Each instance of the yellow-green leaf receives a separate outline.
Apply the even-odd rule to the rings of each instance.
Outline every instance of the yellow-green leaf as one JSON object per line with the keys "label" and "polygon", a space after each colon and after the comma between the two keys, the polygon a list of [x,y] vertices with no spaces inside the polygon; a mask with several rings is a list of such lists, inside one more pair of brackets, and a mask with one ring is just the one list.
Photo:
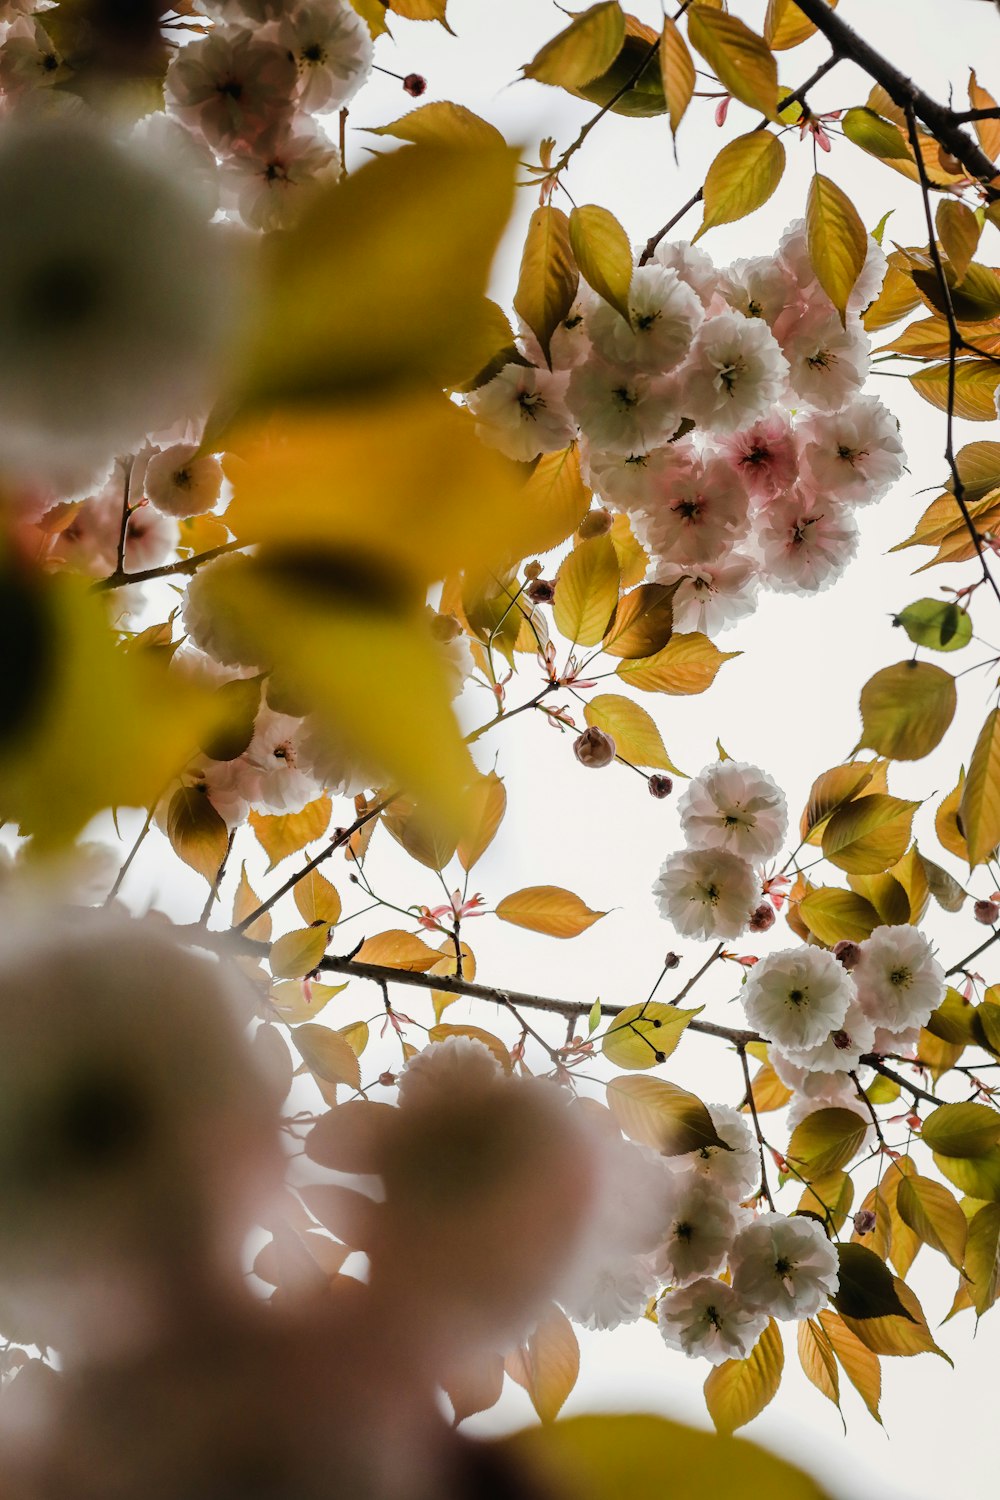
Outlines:
{"label": "yellow-green leaf", "polygon": [[381,816],[387,830],[410,856],[429,869],[440,871],[450,862],[456,852],[457,836],[455,828],[444,825],[438,820],[425,814],[409,799],[397,797]]}
{"label": "yellow-green leaf", "polygon": [[437,101],[418,107],[396,120],[378,127],[362,127],[370,134],[391,137],[415,144],[436,143],[464,146],[504,147],[505,141],[498,129],[464,106],[450,101]]}
{"label": "yellow-green leaf", "polygon": [[807,1178],[820,1177],[847,1165],[860,1149],[868,1128],[865,1120],[854,1111],[836,1107],[818,1109],[804,1118],[793,1131],[786,1154]]}
{"label": "yellow-green leaf", "polygon": [[577,528],[590,507],[591,493],[582,481],[578,446],[574,443],[568,448],[541,456],[525,485],[523,495],[525,505],[534,518],[534,534],[530,550],[543,553],[565,541]]}
{"label": "yellow-green leaf", "polygon": [[585,705],[584,716],[588,725],[595,726],[611,736],[615,744],[616,752],[622,759],[636,766],[667,770],[679,775],[685,775],[670,760],[656,724],[646,710],[632,700],[616,694],[599,694]]}
{"label": "yellow-green leaf", "polygon": [[807,237],[810,260],[822,287],[845,323],[847,303],[865,262],[868,246],[867,232],[852,202],[838,185],[817,172],[811,183],[806,212]]}
{"label": "yellow-green leaf", "polygon": [[798,904],[799,914],[811,933],[822,943],[830,947],[843,940],[863,942],[880,923],[879,913],[864,897],[852,891],[822,887],[810,890]]}
{"label": "yellow-green leaf", "polygon": [[315,970],[326,951],[329,941],[329,930],[324,924],[293,931],[279,937],[271,946],[269,960],[272,975],[277,979],[298,979]]}
{"label": "yellow-green leaf", "polygon": [[981,225],[973,211],[955,198],[941,198],[934,217],[939,239],[958,282],[962,281],[968,270],[980,238]]}
{"label": "yellow-green leaf", "polygon": [[665,17],[659,52],[663,90],[667,102],[671,132],[675,135],[693,96],[696,78],[695,67],[686,43],[675,22]]}
{"label": "yellow-green leaf", "polygon": [[839,1409],[840,1400],[839,1374],[833,1348],[821,1324],[808,1319],[798,1323],[797,1331],[797,1345],[800,1363],[804,1373],[811,1383]]}
{"label": "yellow-green leaf", "polygon": [[[989,118],[974,121],[973,126],[985,154],[995,162],[1000,154],[1000,118]],[[997,102],[990,92],[978,83],[975,70],[970,70],[970,75],[968,89],[969,101],[971,109],[997,109]]]}
{"label": "yellow-green leaf", "polygon": [[970,1101],[939,1106],[925,1119],[921,1128],[921,1138],[932,1151],[948,1157],[973,1158],[987,1155],[1000,1140],[1000,1110]]}
{"label": "yellow-green leaf", "polygon": [[613,214],[598,205],[583,205],[572,210],[569,221],[571,248],[580,273],[594,291],[618,311],[626,322],[630,322],[629,295],[632,273],[632,250],[627,234]]}
{"label": "yellow-green leaf", "polygon": [[742,219],[763,205],[772,196],[783,175],[786,158],[784,147],[778,137],[762,129],[742,136],[726,144],[711,163],[704,184],[704,220],[694,237],[695,241],[712,227]]}
{"label": "yellow-green leaf", "polygon": [[974,1304],[977,1316],[982,1316],[995,1302],[1000,1291],[1000,1203],[987,1203],[977,1211],[969,1223],[966,1250],[965,1269],[972,1282]]}
{"label": "yellow-green leaf", "polygon": [[607,1103],[621,1130],[632,1139],[666,1155],[681,1155],[710,1146],[728,1148],[718,1135],[707,1106],[694,1095],[664,1080],[633,1074],[612,1078],[607,1085]]}
{"label": "yellow-green leaf", "polygon": [[625,37],[625,17],[617,0],[602,0],[574,17],[570,25],[543,46],[523,71],[526,77],[542,83],[572,89],[587,84],[608,70],[620,51]]}
{"label": "yellow-green leaf", "polygon": [[666,645],[672,634],[673,598],[678,586],[650,583],[640,585],[621,597],[611,626],[601,647],[609,655],[630,660],[644,659],[654,655]]}
{"label": "yellow-green leaf", "polygon": [[771,120],[777,120],[777,63],[765,41],[735,16],[696,2],[688,10],[688,36],[691,43],[707,62],[727,91],[744,103],[759,110]]}
{"label": "yellow-green leaf", "polygon": [[574,892],[553,886],[542,885],[525,888],[505,897],[497,904],[496,915],[508,923],[553,937],[570,938],[581,934],[607,913],[590,909]]}
{"label": "yellow-green leaf", "polygon": [[832,815],[823,832],[822,845],[824,856],[839,868],[853,874],[876,874],[886,870],[901,858],[909,845],[913,813],[920,804],[879,793],[859,798],[838,810]]}
{"label": "yellow-green leaf", "polygon": [[939,744],[954,716],[957,700],[955,680],[952,674],[931,663],[907,660],[881,670],[868,680],[861,692],[860,704],[863,726],[861,745],[872,749],[889,759],[914,760],[923,758]]}
{"label": "yellow-green leaf", "polygon": [[970,615],[953,600],[926,598],[914,602],[894,617],[893,624],[902,627],[913,643],[944,652],[950,652],[964,647],[972,638],[972,624]]}
{"label": "yellow-green leaf", "polygon": [[967,1221],[953,1195],[939,1182],[917,1175],[904,1177],[900,1182],[897,1193],[897,1207],[901,1218],[922,1240],[946,1256],[957,1269],[961,1270],[964,1261],[967,1232]]}
{"label": "yellow-green leaf", "polygon": [[1000,710],[993,709],[987,717],[977,740],[961,795],[958,812],[967,846],[969,863],[973,867],[983,862],[1000,841]]}
{"label": "yellow-green leaf", "polygon": [[280,1015],[280,1019],[291,1025],[313,1020],[330,1000],[347,988],[347,981],[339,985],[326,985],[310,979],[283,981],[274,985],[271,991],[271,1001]]}
{"label": "yellow-green leaf", "polygon": [[[806,17],[793,0],[769,0],[764,25],[764,39],[773,50],[787,50],[795,47],[815,33],[816,25]],[[831,9],[836,5],[836,0],[831,0]]]}
{"label": "yellow-green leaf", "polygon": [[295,904],[304,921],[310,925],[319,922],[331,927],[339,921],[342,907],[341,899],[335,887],[317,869],[313,869],[299,880],[294,889]]}
{"label": "yellow-green leaf", "polygon": [[553,613],[556,627],[572,643],[583,646],[596,646],[605,635],[618,602],[620,575],[618,557],[609,536],[600,536],[583,541],[566,555],[557,573]]}
{"label": "yellow-green leaf", "polygon": [[258,841],[270,859],[269,870],[289,856],[321,838],[329,829],[332,813],[332,802],[325,796],[315,800],[296,813],[272,815],[251,812],[249,821]]}
{"label": "yellow-green leaf", "polygon": [[579,282],[579,272],[574,259],[570,238],[570,226],[566,214],[547,204],[536,209],[532,214],[523,249],[518,283],[514,298],[514,307],[535,335],[547,360],[550,356],[550,341],[553,333],[569,312],[575,298]]}
{"label": "yellow-green leaf", "polygon": [[[232,919],[234,925],[238,925],[259,908],[261,901],[250,884],[244,864],[241,868],[240,880],[234,897]],[[270,939],[272,924],[270,912],[265,912],[249,926],[243,929],[243,935],[250,939],[266,942]]]}
{"label": "yellow-green leaf", "polygon": [[881,1372],[879,1359],[875,1353],[868,1349],[832,1310],[823,1308],[818,1315],[818,1320],[848,1378],[862,1397],[872,1417],[881,1425],[881,1418],[878,1410],[881,1393]]}
{"label": "yellow-green leaf", "polygon": [[[996,422],[997,418],[995,394],[1000,381],[1000,364],[981,359],[968,359],[958,361],[955,371],[954,414],[967,420]],[[917,371],[908,377],[913,387],[926,401],[945,412],[948,406],[949,366],[946,361]]]}
{"label": "yellow-green leaf", "polygon": [[769,1403],[778,1391],[784,1364],[784,1350],[780,1330],[772,1317],[747,1359],[725,1361],[711,1371],[705,1382],[704,1391],[707,1409],[718,1432],[729,1435],[755,1418]]}
{"label": "yellow-green leaf", "polygon": [[702,693],[712,685],[719,669],[725,661],[735,659],[741,652],[720,652],[713,642],[700,632],[674,633],[666,646],[652,657],[621,662],[616,671],[625,683],[645,691],[661,692],[673,695],[690,695]]}
{"label": "yellow-green leaf", "polygon": [[664,1063],[676,1048],[688,1024],[700,1010],[687,1010],[653,1001],[627,1007],[609,1022],[602,1044],[602,1052],[612,1065],[623,1068],[643,1070]]}

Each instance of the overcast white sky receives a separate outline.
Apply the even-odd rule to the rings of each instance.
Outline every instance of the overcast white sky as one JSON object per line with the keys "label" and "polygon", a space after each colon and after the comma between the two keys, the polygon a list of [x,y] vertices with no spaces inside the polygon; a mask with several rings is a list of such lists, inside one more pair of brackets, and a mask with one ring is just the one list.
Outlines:
{"label": "overcast white sky", "polygon": [[[796,816],[814,775],[848,755],[858,735],[858,689],[874,670],[907,654],[901,632],[891,630],[889,614],[947,582],[970,582],[973,567],[910,577],[927,553],[884,554],[911,529],[927,498],[916,494],[943,479],[943,418],[896,379],[876,379],[868,386],[900,417],[911,472],[877,510],[862,514],[862,555],[839,584],[813,601],[765,595],[759,613],[718,642],[746,653],[724,669],[710,694],[686,700],[646,696],[673,760],[692,773],[714,757],[717,735],[732,756],[758,762],[783,785]],[[491,902],[524,884],[561,883],[612,914],[581,938],[561,945],[485,919],[468,930],[483,980],[579,1000],[585,1010],[597,995],[623,1005],[644,998],[675,935],[656,917],[648,890],[664,855],[679,844],[673,802],[654,803],[639,778],[618,768],[597,775],[576,765],[568,739],[523,717],[481,744],[480,765],[497,764],[508,783],[511,817],[473,882]],[[962,1491],[967,1500],[996,1494],[995,1371],[1000,1315],[992,1313],[975,1341],[970,1313],[948,1325],[940,1336],[957,1369],[932,1356],[883,1362],[885,1432],[873,1425],[852,1389],[843,1396],[850,1434],[844,1439],[836,1412],[800,1375],[791,1337],[782,1391],[748,1433],[811,1469],[835,1494],[921,1500]],[[378,61],[429,78],[428,99],[455,98],[494,122],[531,157],[544,133],[566,145],[591,111],[558,91],[509,81],[562,20],[551,0],[450,0],[455,39],[434,26],[396,23],[397,43],[379,42]],[[755,123],[751,113],[734,104],[725,134],[714,129],[711,105],[695,101],[681,131],[676,166],[665,121],[604,120],[575,160],[568,183],[577,202],[600,202],[616,213],[635,242],[645,239],[690,195],[722,141]],[[1000,21],[993,6],[976,0],[841,0],[839,13],[941,98],[952,84],[961,102],[970,64],[995,93],[1000,87]],[[585,1338],[583,1373],[566,1411],[644,1408],[704,1424],[701,1384],[709,1367],[666,1352],[650,1323]],[[849,190],[869,227],[897,204],[887,235],[909,244],[924,234],[919,195],[902,179],[839,140],[823,167]],[[921,826],[931,847],[933,807],[953,785],[958,762],[968,759],[994,677],[976,672],[962,682],[960,713],[935,758],[893,771],[892,791],[933,801]],[[712,231],[703,243],[718,261],[773,251],[785,223],[802,212],[813,152],[791,136],[787,177],[767,207],[745,222]],[[689,1037],[662,1072],[708,1098],[734,1101],[740,1089],[736,1061],[708,1039]],[[162,845],[140,864],[129,892],[138,905],[149,890],[181,919],[199,913],[205,887],[166,872]],[[434,876],[399,862],[384,833],[370,871],[385,895],[406,903],[441,899]],[[955,1275],[924,1250],[911,1278],[934,1328],[950,1306]],[[392,80],[379,78],[355,101],[350,124],[381,124],[405,112],[411,103]],[[869,85],[845,63],[816,88],[813,107],[832,108],[864,103]],[[949,963],[974,946],[984,929],[953,918],[929,927]],[[814,41],[781,58],[781,81],[794,88],[826,55],[825,44]],[[515,1389],[477,1426],[485,1432],[511,1428],[530,1418],[526,1399]],[[727,1005],[737,985],[724,973],[697,992],[711,1016],[740,1020]],[[510,305],[519,243],[514,230],[497,272],[496,296]],[[1000,640],[1000,610],[982,599],[974,617],[980,635]],[[502,1021],[460,1002],[448,1013],[511,1033]],[[760,29],[765,0],[733,0],[734,11]],[[490,716],[488,696],[466,695],[470,725]],[[1000,263],[1000,234],[987,227],[979,258]],[[635,12],[652,23],[661,16],[657,0],[632,0]],[[960,424],[961,441],[997,434],[992,426]],[[948,661],[967,667],[988,654],[975,644]],[[348,136],[349,160],[358,165],[367,138]],[[361,992],[342,1020],[366,1013],[371,997]],[[511,703],[533,691],[529,662]],[[761,947],[787,945],[783,923]],[[692,235],[700,219],[696,210],[675,234]],[[532,208],[532,194],[523,193],[521,223]],[[700,961],[691,949],[682,976]],[[329,872],[343,889],[343,866]]]}

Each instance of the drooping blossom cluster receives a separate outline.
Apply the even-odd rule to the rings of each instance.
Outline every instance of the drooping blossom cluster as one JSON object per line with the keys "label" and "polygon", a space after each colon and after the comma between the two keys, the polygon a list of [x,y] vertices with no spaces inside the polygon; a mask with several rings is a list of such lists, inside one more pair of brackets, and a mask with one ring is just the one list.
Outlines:
{"label": "drooping blossom cluster", "polygon": [[774,922],[774,906],[765,899],[763,866],[776,857],[783,843],[787,827],[787,807],[783,793],[758,766],[722,759],[693,778],[677,806],[688,847],[666,858],[653,890],[660,912],[682,936],[703,939],[732,939],[751,927],[763,931]]}
{"label": "drooping blossom cluster", "polygon": [[812,945],[769,954],[751,969],[741,996],[748,1022],[769,1044],[768,1057],[782,1082],[798,1096],[790,1111],[791,1124],[821,1105],[852,1109],[870,1121],[870,1113],[859,1095],[855,1077],[865,1055],[913,1056],[920,1030],[945,997],[945,975],[927,939],[912,925],[878,926],[863,943],[838,943],[835,953]]}
{"label": "drooping blossom cluster", "polygon": [[869,341],[860,316],[879,291],[887,262],[873,239],[844,324],[817,280],[807,253],[804,225],[797,221],[786,230],[776,255],[739,261],[718,269],[704,251],[687,243],[662,241],[651,260],[633,269],[628,319],[583,283],[570,313],[551,338],[551,366],[530,330],[522,325],[521,347],[528,364],[511,363],[468,396],[482,438],[513,458],[527,462],[579,439],[587,480],[604,503],[627,512],[651,559],[650,578],[667,583],[681,580],[674,602],[675,626],[713,635],[754,610],[759,588],[809,595],[840,577],[858,546],[856,508],[880,499],[903,472],[903,452],[895,419],[877,398],[861,394],[869,365]]}

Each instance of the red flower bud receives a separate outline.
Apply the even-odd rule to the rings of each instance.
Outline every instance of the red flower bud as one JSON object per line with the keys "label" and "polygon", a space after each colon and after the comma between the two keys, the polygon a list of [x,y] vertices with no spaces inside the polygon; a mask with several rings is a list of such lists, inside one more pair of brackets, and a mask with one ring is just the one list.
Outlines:
{"label": "red flower bud", "polygon": [[409,73],[403,80],[403,85],[404,89],[410,96],[415,98],[420,96],[426,91],[427,85],[427,79],[418,73]]}
{"label": "red flower bud", "polygon": [[649,793],[655,798],[660,799],[668,797],[673,789],[673,783],[670,777],[660,774],[654,774],[649,777],[648,784]]}

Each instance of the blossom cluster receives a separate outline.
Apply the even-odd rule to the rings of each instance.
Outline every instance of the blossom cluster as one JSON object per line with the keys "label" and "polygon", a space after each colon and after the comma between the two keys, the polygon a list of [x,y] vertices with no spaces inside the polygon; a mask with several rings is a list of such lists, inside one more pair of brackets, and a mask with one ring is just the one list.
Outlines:
{"label": "blossom cluster", "polygon": [[877,398],[861,394],[869,366],[869,341],[860,316],[879,292],[887,262],[873,238],[843,323],[812,270],[802,221],[788,227],[774,256],[741,260],[719,269],[704,251],[685,242],[661,241],[652,259],[632,270],[628,319],[585,284],[551,341],[549,366],[531,329],[521,327],[522,363],[511,363],[467,397],[482,438],[515,459],[527,462],[579,439],[586,478],[604,502],[628,513],[651,558],[651,579],[681,583],[673,600],[676,626],[713,635],[754,610],[759,588],[810,595],[841,576],[858,546],[856,508],[880,499],[904,470],[897,422]]}

